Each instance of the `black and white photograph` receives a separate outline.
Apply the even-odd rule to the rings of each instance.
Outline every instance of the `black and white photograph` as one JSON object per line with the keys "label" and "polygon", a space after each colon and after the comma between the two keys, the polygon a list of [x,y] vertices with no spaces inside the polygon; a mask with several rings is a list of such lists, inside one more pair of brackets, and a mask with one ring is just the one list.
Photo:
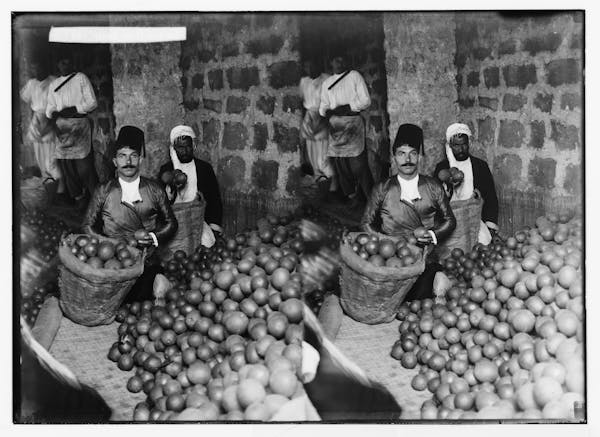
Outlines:
{"label": "black and white photograph", "polygon": [[596,188],[586,184],[586,119],[588,27],[593,26],[585,9],[507,10],[498,3],[493,10],[410,10],[252,11],[252,6],[230,11],[84,11],[23,12],[14,4],[11,15],[12,263],[12,424],[290,424],[348,424],[380,424],[427,426],[571,424],[582,432],[591,422],[588,344],[593,348],[587,280],[590,270],[586,195]]}

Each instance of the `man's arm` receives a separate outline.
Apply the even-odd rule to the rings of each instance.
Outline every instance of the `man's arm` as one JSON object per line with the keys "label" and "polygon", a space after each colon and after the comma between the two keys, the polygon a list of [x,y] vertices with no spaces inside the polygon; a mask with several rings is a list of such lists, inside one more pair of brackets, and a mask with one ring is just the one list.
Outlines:
{"label": "man's arm", "polygon": [[371,101],[367,86],[361,74],[357,72],[353,72],[352,75],[353,75],[355,94],[351,100],[349,105],[351,110],[355,112],[359,112],[365,110],[371,105]]}
{"label": "man's arm", "polygon": [[438,242],[447,238],[454,230],[456,226],[456,220],[451,208],[449,199],[444,190],[440,182],[435,179],[431,188],[434,200],[438,208],[438,217],[440,218],[439,225],[432,229]]}
{"label": "man's arm", "polygon": [[321,86],[320,103],[319,112],[322,117],[326,116],[327,111],[331,109],[330,107],[329,96],[327,88],[325,85],[328,81],[324,81]]}
{"label": "man's arm", "polygon": [[76,107],[78,113],[89,113],[93,111],[97,106],[97,102],[93,88],[91,83],[88,77],[82,73],[79,73],[81,92],[81,101],[77,103]]}
{"label": "man's arm", "polygon": [[386,191],[384,185],[386,183],[379,183],[373,188],[361,221],[361,228],[365,231],[371,233],[378,232],[376,224],[381,222],[380,211],[381,205],[385,197]]}
{"label": "man's arm", "polygon": [[175,216],[168,201],[166,193],[162,187],[158,184],[151,186],[154,193],[158,213],[164,222],[163,226],[157,229],[152,232],[155,236],[159,245],[173,237],[177,230],[178,224]]}
{"label": "man's arm", "polygon": [[480,188],[484,203],[482,210],[482,219],[490,229],[498,230],[497,221],[498,223],[498,200],[493,178],[489,167],[485,161],[482,161]]}
{"label": "man's arm", "polygon": [[101,235],[93,228],[97,225],[98,220],[102,213],[102,209],[105,203],[106,195],[105,186],[98,186],[95,190],[93,195],[89,202],[82,224],[82,229],[83,233],[98,237]]}

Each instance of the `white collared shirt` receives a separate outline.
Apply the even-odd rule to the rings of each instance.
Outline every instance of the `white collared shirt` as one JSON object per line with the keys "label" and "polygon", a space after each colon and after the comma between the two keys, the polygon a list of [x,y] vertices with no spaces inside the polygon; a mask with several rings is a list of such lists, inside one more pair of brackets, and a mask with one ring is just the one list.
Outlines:
{"label": "white collared shirt", "polygon": [[352,111],[359,112],[366,109],[370,106],[371,102],[367,86],[363,77],[359,72],[352,70],[331,90],[327,89],[343,74],[335,74],[326,79],[321,86],[321,98],[319,111],[321,116],[325,116],[327,110],[336,108],[343,105],[349,105]]}
{"label": "white collared shirt", "polygon": [[69,76],[62,76],[54,80],[50,85],[48,92],[48,101],[46,109],[46,117],[51,118],[53,112],[59,112],[68,107],[76,107],[77,112],[81,114],[91,113],[97,107],[97,103],[91,82],[85,74],[78,73],[55,93],[55,89],[63,83]]}

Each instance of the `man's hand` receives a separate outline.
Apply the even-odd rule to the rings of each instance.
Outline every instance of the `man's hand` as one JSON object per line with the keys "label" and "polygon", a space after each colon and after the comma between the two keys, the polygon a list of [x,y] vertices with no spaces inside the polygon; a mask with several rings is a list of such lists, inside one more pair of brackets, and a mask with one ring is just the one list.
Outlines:
{"label": "man's hand", "polygon": [[433,243],[433,239],[431,235],[428,232],[426,235],[417,238],[417,243],[422,246],[429,245]]}
{"label": "man's hand", "polygon": [[137,243],[139,247],[149,247],[154,246],[154,240],[150,234],[149,234],[144,237],[140,239],[137,239]]}

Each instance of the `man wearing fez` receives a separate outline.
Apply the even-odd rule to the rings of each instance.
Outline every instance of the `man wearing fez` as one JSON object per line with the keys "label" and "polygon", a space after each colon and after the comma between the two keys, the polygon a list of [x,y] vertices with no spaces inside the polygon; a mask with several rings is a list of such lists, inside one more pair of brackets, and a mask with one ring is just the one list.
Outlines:
{"label": "man wearing fez", "polygon": [[[134,286],[126,300],[131,301],[150,299],[152,295],[153,278],[161,271],[158,262],[153,262],[154,249],[167,241],[175,234],[178,225],[164,190],[158,182],[140,176],[140,166],[145,152],[143,131],[133,126],[122,126],[115,144],[115,155],[113,162],[116,168],[117,178],[110,180],[96,189],[87,209],[83,224],[83,232],[92,235],[98,234],[112,238],[125,239],[136,238],[138,247],[148,249],[144,273]],[[145,230],[142,235],[133,236],[140,230]]]}
{"label": "man wearing fez", "polygon": [[195,142],[196,135],[190,126],[180,125],[173,128],[170,134],[170,144],[169,149],[170,161],[162,166],[159,171],[159,180],[165,181],[169,174],[175,170],[181,170],[187,177],[187,182],[181,189],[172,191],[167,186],[167,193],[173,203],[189,202],[195,199],[200,192],[203,196],[206,203],[204,214],[204,219],[213,232],[222,233],[222,225],[223,209],[219,185],[212,166],[208,162],[194,158]]}
{"label": "man wearing fez", "polygon": [[[418,173],[418,166],[420,157],[424,151],[422,128],[412,124],[404,124],[399,127],[398,132],[392,147],[393,159],[399,173],[376,185],[371,195],[362,219],[362,228],[368,232],[378,232],[392,236],[411,237],[416,227],[423,227],[428,231],[417,238],[418,244],[424,246],[435,244],[449,236],[456,227],[456,221],[442,184],[437,179]],[[436,273],[442,270],[440,265],[429,260],[424,272],[407,295],[405,300],[421,299],[433,296],[432,291],[433,280]]]}
{"label": "man wearing fez", "polygon": [[[483,200],[479,237],[479,243],[489,244],[493,236],[498,230],[498,200],[492,175],[487,163],[483,160],[470,155],[469,148],[472,135],[471,131],[467,125],[459,123],[454,123],[447,128],[446,135],[446,142],[445,149],[447,158],[439,163],[435,168],[434,175],[443,182],[446,182],[447,192],[452,200],[464,200],[472,198],[475,188],[479,191]],[[451,183],[441,180],[446,178],[439,176],[442,170],[447,170],[452,167],[456,168],[464,174],[462,181]]]}

